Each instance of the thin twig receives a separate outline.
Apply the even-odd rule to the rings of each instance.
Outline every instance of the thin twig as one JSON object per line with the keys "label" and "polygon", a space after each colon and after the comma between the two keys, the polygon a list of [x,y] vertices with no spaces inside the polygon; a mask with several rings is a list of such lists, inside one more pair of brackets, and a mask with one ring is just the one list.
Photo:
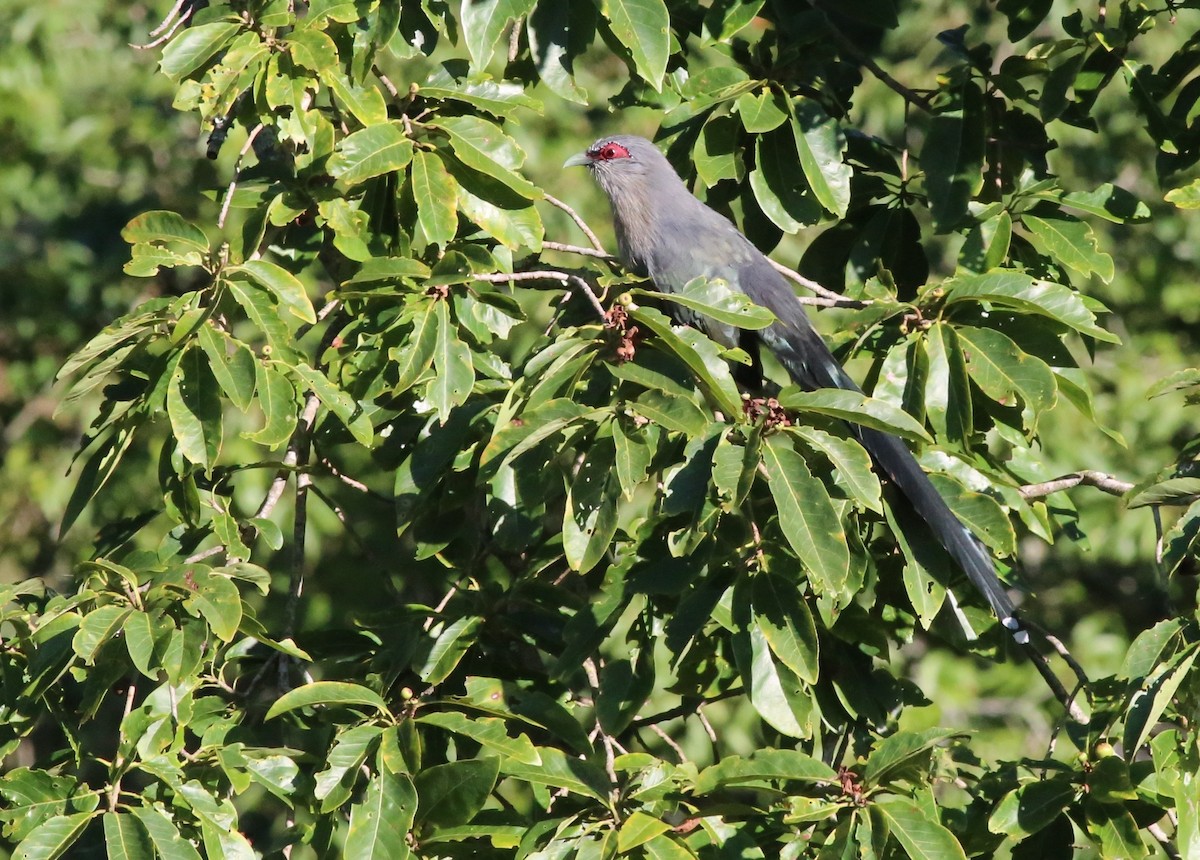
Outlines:
{"label": "thin twig", "polygon": [[177,0],[176,4],[159,25],[148,34],[152,37],[152,41],[146,44],[130,44],[131,47],[137,50],[147,50],[157,47],[170,39],[179,27],[189,20],[195,9],[195,5],[191,4],[181,16],[180,12],[185,4],[189,4],[189,0]]}
{"label": "thin twig", "polygon": [[874,302],[870,300],[859,300],[849,299],[831,290],[768,257],[768,261],[774,269],[793,281],[816,294],[815,298],[797,296],[800,303],[831,307],[847,307],[860,309],[868,306]]}
{"label": "thin twig", "polygon": [[718,743],[718,736],[703,710],[704,702],[697,706],[695,713],[713,744]]}
{"label": "thin twig", "polygon": [[[614,741],[602,727],[597,716],[594,731],[601,739],[605,752],[605,769],[610,781],[612,798],[615,802],[617,790],[617,777],[615,769]],[[600,687],[596,663],[592,657],[588,657],[583,663],[583,667],[591,692],[593,702],[597,699]]]}
{"label": "thin twig", "polygon": [[1074,692],[1068,693],[1052,670],[1046,657],[1034,647],[1033,643],[1026,637],[1024,642],[1017,641],[1048,685],[1056,698],[1075,722],[1086,725],[1088,718],[1075,699],[1080,690],[1087,691],[1090,681],[1083,668],[1074,658],[1063,642],[1034,623],[1021,617],[1020,624],[1023,631],[1036,633],[1059,654],[1076,676],[1078,683]]}
{"label": "thin twig", "polygon": [[196,553],[190,556],[185,559],[185,564],[194,564],[226,551],[227,547],[223,544],[219,544]]}
{"label": "thin twig", "polygon": [[676,743],[658,724],[650,724],[649,729],[663,740],[676,754],[681,764],[690,761],[681,747],[678,743]]}
{"label": "thin twig", "polygon": [[566,253],[570,253],[602,259],[608,261],[614,261],[618,259],[604,251],[575,245],[544,240],[542,244],[543,249],[553,250]]}
{"label": "thin twig", "polygon": [[1171,839],[1162,829],[1158,823],[1153,823],[1147,826],[1147,831],[1159,842],[1167,856],[1173,860],[1178,860],[1181,855]]}
{"label": "thin twig", "polygon": [[590,302],[601,319],[605,319],[605,312],[603,307],[587,282],[577,275],[550,270],[527,271],[529,272],[479,274],[471,275],[474,280],[492,283],[500,283],[535,280],[553,280],[576,287]]}
{"label": "thin twig", "polygon": [[545,194],[544,198],[547,202],[565,212],[575,223],[589,240],[595,250],[604,252],[604,248],[595,234],[582,218],[571,206],[549,194]]}
{"label": "thin twig", "polygon": [[824,9],[819,4],[818,8],[822,15],[825,24],[832,38],[845,53],[869,70],[875,77],[910,103],[928,113],[934,112],[928,99],[902,84],[885,71],[872,59],[860,51],[857,46],[836,27]]}
{"label": "thin twig", "polygon": [[[125,766],[122,762],[108,793],[108,812],[115,812],[117,803],[119,799],[120,789]],[[132,710],[133,704],[137,691],[136,682],[130,681],[128,686],[121,721],[122,725]],[[114,759],[114,767],[119,763]]]}
{"label": "thin twig", "polygon": [[1044,497],[1080,485],[1091,486],[1111,495],[1122,496],[1134,487],[1132,483],[1120,480],[1102,472],[1091,470],[1082,470],[1050,481],[1019,487],[1019,492],[1023,499],[1028,500]]}
{"label": "thin twig", "polygon": [[243,160],[251,148],[257,136],[265,127],[264,123],[260,123],[252,129],[238,154],[234,167],[233,177],[230,182],[217,221],[218,228],[223,228],[230,208],[233,195],[239,179]]}
{"label": "thin twig", "polygon": [[518,17],[513,23],[510,33],[507,55],[507,61],[512,64],[516,59],[519,53],[520,43],[520,38],[522,27],[524,21],[523,17]]}
{"label": "thin twig", "polygon": [[393,98],[399,98],[400,94],[398,89],[392,81],[379,69],[377,65],[373,65],[372,70],[376,76],[385,87]]}
{"label": "thin twig", "polygon": [[[311,475],[302,468],[297,474],[295,494],[291,582],[289,588],[286,622],[286,636],[290,638],[294,634],[298,609],[304,586],[304,555],[307,519],[307,491],[312,482]],[[293,440],[288,453],[295,452],[295,464],[302,467],[307,464],[311,447],[311,433],[321,401],[315,393],[310,391],[307,396]]]}
{"label": "thin twig", "polygon": [[700,707],[743,694],[744,690],[738,689],[736,690],[728,690],[698,702],[694,699],[685,699],[679,705],[654,715],[635,719],[631,724],[632,728],[639,729],[681,717],[690,716],[699,712]]}

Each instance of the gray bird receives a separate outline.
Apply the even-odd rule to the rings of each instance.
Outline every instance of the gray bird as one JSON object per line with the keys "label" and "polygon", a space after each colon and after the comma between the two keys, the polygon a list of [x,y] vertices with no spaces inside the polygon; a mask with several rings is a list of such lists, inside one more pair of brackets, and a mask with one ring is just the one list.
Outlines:
{"label": "gray bird", "polygon": [[[777,321],[762,331],[743,330],[684,309],[671,308],[679,321],[702,329],[713,340],[727,348],[740,347],[755,356],[759,343],[771,351],[796,383],[806,389],[833,388],[861,391],[833,356],[790,287],[766,258],[730,221],[694,197],[662,153],[649,141],[635,135],[603,137],[582,153],[569,158],[563,166],[586,166],[610,201],[620,258],[631,271],[649,277],[662,292],[677,292],[695,278],[721,279],[773,313]],[[995,570],[993,559],[978,539],[954,515],[907,448],[897,437],[858,425],[851,429],[881,470],[887,474],[989,604],[1001,623],[1034,659],[1034,663],[1058,695],[1062,686],[1039,653],[1035,651]]]}

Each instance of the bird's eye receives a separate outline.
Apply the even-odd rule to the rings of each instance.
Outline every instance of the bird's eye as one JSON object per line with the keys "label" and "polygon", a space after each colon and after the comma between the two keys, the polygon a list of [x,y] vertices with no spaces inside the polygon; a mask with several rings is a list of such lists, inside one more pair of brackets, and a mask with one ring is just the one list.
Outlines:
{"label": "bird's eye", "polygon": [[611,142],[603,145],[596,151],[593,157],[598,160],[607,161],[617,158],[629,158],[629,152],[627,148],[615,142]]}

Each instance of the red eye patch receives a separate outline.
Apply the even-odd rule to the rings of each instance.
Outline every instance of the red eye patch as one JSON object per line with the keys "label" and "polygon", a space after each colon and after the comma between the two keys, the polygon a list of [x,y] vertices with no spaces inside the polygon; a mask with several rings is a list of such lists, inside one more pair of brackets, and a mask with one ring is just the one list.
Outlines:
{"label": "red eye patch", "polygon": [[629,150],[624,146],[613,141],[610,141],[594,147],[587,152],[588,156],[594,160],[603,161],[607,161],[618,158],[626,158],[630,157]]}

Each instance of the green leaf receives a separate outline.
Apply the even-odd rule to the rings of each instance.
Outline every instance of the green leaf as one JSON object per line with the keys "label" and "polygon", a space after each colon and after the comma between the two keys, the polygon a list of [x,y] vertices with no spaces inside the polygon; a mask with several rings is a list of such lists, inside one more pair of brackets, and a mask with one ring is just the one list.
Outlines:
{"label": "green leaf", "polygon": [[810,685],[816,683],[819,669],[819,648],[815,624],[809,608],[798,592],[797,586],[776,575],[761,572],[754,577],[752,602],[754,619],[776,657],[803,681]]}
{"label": "green leaf", "polygon": [[163,860],[201,860],[201,856],[192,843],[182,837],[173,819],[158,806],[133,806],[131,811],[144,827],[154,847],[157,856]]}
{"label": "green leaf", "polygon": [[428,278],[431,273],[429,267],[417,260],[405,257],[373,257],[364,261],[356,274],[342,284],[349,285],[383,282],[411,283]]}
{"label": "green leaf", "polygon": [[35,827],[15,848],[12,855],[13,860],[53,860],[65,856],[84,831],[94,816],[93,812],[83,812],[52,818]]}
{"label": "green leaf", "polygon": [[1031,196],[1037,199],[1048,200],[1068,208],[1072,208],[1114,223],[1141,223],[1150,220],[1150,209],[1132,193],[1120,187],[1105,183],[1090,191],[1063,192],[1059,190],[1036,193]]}
{"label": "green leaf", "polygon": [[154,860],[154,848],[147,833],[137,817],[129,813],[117,812],[106,812],[103,817],[103,826],[108,860]]}
{"label": "green leaf", "polygon": [[641,846],[655,837],[671,830],[671,826],[657,818],[639,810],[632,813],[620,826],[617,837],[617,852],[621,855]]}
{"label": "green leaf", "polygon": [[318,74],[336,65],[338,61],[337,47],[332,38],[323,30],[311,29],[295,29],[287,36],[285,44],[295,63],[300,66]]}
{"label": "green leaf", "polygon": [[[474,79],[457,79],[452,77],[448,65],[443,65],[432,72],[427,80],[420,87],[420,93],[424,98],[452,99],[485,111],[499,118],[506,118],[522,107],[541,115],[543,111],[542,103],[524,91],[506,82],[498,82],[486,77]],[[532,30],[527,30],[533,42]]]}
{"label": "green leaf", "polygon": [[601,0],[601,13],[608,21],[613,34],[631,53],[637,73],[658,92],[662,92],[662,85],[670,50],[670,18],[663,0]]}
{"label": "green leaf", "polygon": [[804,98],[796,105],[792,120],[792,128],[800,165],[816,200],[827,210],[840,218],[845,216],[850,200],[850,183],[852,172],[850,165],[843,162],[842,155],[846,146],[845,137],[836,121],[829,117],[815,99]]}
{"label": "green leaf", "polygon": [[750,184],[755,200],[769,220],[786,233],[796,233],[804,226],[818,223],[821,217],[821,207],[807,184],[800,181],[801,172],[796,170],[797,150],[789,130],[781,128],[756,137],[756,168],[750,172]]}
{"label": "green leaf", "polygon": [[952,737],[961,737],[963,733],[953,730],[936,728],[921,732],[901,731],[889,736],[877,744],[869,756],[862,776],[864,783],[872,787],[878,787],[899,779],[919,781],[928,765],[931,751],[941,742]]}
{"label": "green leaf", "polygon": [[674,327],[669,319],[658,310],[646,307],[635,307],[630,316],[658,336],[656,344],[675,356],[694,374],[702,389],[715,406],[728,416],[738,415],[741,411],[741,398],[727,365],[717,352],[715,344],[695,329],[688,327]]}
{"label": "green leaf", "polygon": [[1010,792],[1002,798],[989,818],[988,827],[991,832],[1006,835],[1019,840],[1038,832],[1051,824],[1077,799],[1082,789],[1065,778],[1053,777],[1046,780],[1028,783]]}
{"label": "green leaf", "polygon": [[706,768],[696,778],[694,790],[697,795],[707,794],[725,787],[774,781],[791,781],[835,784],[838,779],[837,773],[830,767],[819,760],[796,750],[765,749],[757,751],[748,757],[733,755],[722,758],[720,762]]}
{"label": "green leaf", "polygon": [[244,272],[275,296],[280,305],[301,320],[310,324],[316,324],[316,316],[314,308],[303,284],[292,274],[278,265],[262,260],[250,260],[239,266],[232,268],[231,272]]}
{"label": "green leaf", "polygon": [[971,491],[949,476],[937,473],[931,473],[927,476],[960,521],[983,540],[988,547],[1002,555],[1012,555],[1016,550],[1015,532],[1006,512],[995,498],[984,493]]}
{"label": "green leaf", "polygon": [[1180,477],[1161,481],[1139,490],[1126,503],[1130,509],[1157,505],[1188,506],[1200,499],[1200,478]]}
{"label": "green leaf", "polygon": [[390,717],[391,713],[385,701],[374,691],[359,684],[331,681],[317,681],[290,691],[282,696],[274,702],[263,719],[268,720],[294,709],[319,705],[330,705],[347,706],[362,705],[367,706]]}
{"label": "green leaf", "polygon": [[370,127],[384,126],[388,121],[387,107],[382,93],[374,84],[374,76],[369,76],[364,84],[360,85],[351,82],[337,67],[330,65],[320,68],[319,73],[320,79],[328,86],[336,101],[348,110],[363,126]]}
{"label": "green leaf", "polygon": [[175,212],[156,210],[140,214],[130,221],[121,232],[122,238],[131,244],[179,243],[190,248],[206,252],[209,248],[209,241],[202,230],[184,219]]}
{"label": "green leaf", "polygon": [[921,807],[908,798],[894,797],[873,803],[870,808],[879,812],[887,823],[891,834],[900,844],[911,860],[967,860],[962,847],[951,832]]}
{"label": "green leaf", "polygon": [[741,161],[741,133],[737,121],[729,115],[715,115],[704,126],[693,147],[693,162],[698,176],[708,188],[723,180],[740,181],[745,171]]}
{"label": "green leaf", "polygon": [[568,101],[583,105],[589,104],[587,93],[576,85],[574,77],[574,58],[581,48],[571,42],[570,33],[573,28],[572,15],[577,20],[581,15],[594,16],[594,10],[582,4],[538,3],[527,21],[527,32],[532,58],[536,65],[539,78],[553,92]]}
{"label": "green leaf", "polygon": [[160,64],[162,72],[178,84],[181,80],[199,69],[224,48],[243,28],[243,22],[218,21],[186,28],[164,47]]}
{"label": "green leaf", "polygon": [[692,399],[650,389],[628,404],[634,413],[648,419],[670,431],[680,432],[690,436],[698,435],[709,424],[710,418]]}
{"label": "green leaf", "polygon": [[614,467],[615,448],[610,440],[598,440],[588,451],[572,482],[568,485],[562,532],[563,548],[568,564],[579,573],[586,573],[596,566],[610,549],[618,524],[618,503],[621,491]]}
{"label": "green leaf", "polygon": [[1156,668],[1142,683],[1129,702],[1123,735],[1124,748],[1130,757],[1136,754],[1156,727],[1164,711],[1175,701],[1176,692],[1187,677],[1200,653],[1200,643],[1194,643],[1186,650],[1170,661],[1167,665]]}
{"label": "green leaf", "polygon": [[447,679],[474,643],[483,620],[480,616],[463,616],[444,628],[435,640],[423,664],[418,670],[419,677],[428,684],[435,685]]}
{"label": "green leaf", "polygon": [[1008,258],[1012,235],[1012,219],[1007,211],[1001,211],[997,216],[972,226],[960,251],[958,265],[966,271],[974,273],[983,273],[1003,265]]}
{"label": "green leaf", "polygon": [[929,360],[929,375],[925,390],[925,403],[929,420],[939,437],[969,449],[974,426],[973,410],[969,380],[965,358],[954,327],[944,323],[935,323],[927,332],[924,342]]}
{"label": "green leaf", "polygon": [[458,225],[457,208],[458,184],[446,169],[440,157],[432,153],[418,151],[414,153],[410,173],[413,195],[417,203],[419,225],[429,243],[443,246],[455,237]]}
{"label": "green leaf", "polygon": [[118,425],[104,437],[87,459],[78,474],[75,486],[67,502],[59,529],[60,536],[66,534],[87,505],[104,486],[115,471],[134,437],[134,430]]}
{"label": "green leaf", "polygon": [[1094,274],[1108,284],[1115,275],[1115,266],[1111,256],[1099,250],[1097,237],[1089,224],[1071,217],[1041,217],[1027,213],[1021,217],[1021,222],[1029,232],[1031,241],[1038,250],[1056,262],[1069,267],[1086,277]]}
{"label": "green leaf", "polygon": [[244,437],[254,442],[273,448],[285,443],[290,439],[297,423],[297,411],[294,386],[288,378],[268,364],[256,362],[256,388],[258,392],[258,402],[265,418],[264,426],[259,431],[242,433]]}
{"label": "green leaf", "polygon": [[923,427],[907,413],[885,401],[871,398],[860,392],[840,389],[825,389],[809,392],[790,387],[780,394],[779,401],[785,408],[839,419],[854,424],[882,431],[914,441],[931,441]]}
{"label": "green leaf", "polygon": [[328,168],[342,189],[350,188],[370,178],[402,170],[413,158],[413,144],[405,135],[403,130],[397,123],[381,122],[353,133],[341,140],[329,160]]}
{"label": "green leaf", "polygon": [[339,809],[350,799],[363,773],[366,757],[381,744],[380,738],[384,731],[383,727],[369,723],[350,726],[339,731],[325,761],[325,767],[316,775],[313,795],[321,800],[320,811],[326,813]]}
{"label": "green leaf", "polygon": [[724,434],[720,437],[712,457],[712,483],[725,510],[732,511],[740,507],[745,501],[753,485],[760,461],[759,450],[762,435],[754,432],[745,445],[739,444]]}
{"label": "green leaf", "polygon": [[343,856],[371,860],[404,860],[412,856],[407,840],[413,824],[418,805],[418,793],[410,777],[406,774],[381,769],[368,783],[362,801],[351,807],[349,828],[343,850]]}
{"label": "green leaf", "polygon": [[719,322],[751,330],[763,329],[774,323],[776,319],[771,311],[754,303],[745,293],[735,290],[723,279],[699,277],[688,282],[680,292],[665,293],[638,288],[630,291],[634,295],[646,296],[676,304],[696,311]]}
{"label": "green leaf", "polygon": [[498,44],[508,45],[503,33],[511,21],[527,16],[534,5],[534,0],[464,0],[459,18],[471,60],[472,71],[482,73],[490,62]]}
{"label": "green leaf", "polygon": [[439,327],[435,304],[431,302],[426,304],[414,317],[412,323],[413,327],[402,346],[388,348],[388,358],[392,362],[397,378],[392,390],[396,395],[409,389],[422,377],[432,364],[435,349],[437,345]]}
{"label": "green leaf", "polygon": [[242,616],[242,606],[240,593],[236,584],[229,578],[220,574],[210,572],[201,567],[197,567],[193,571],[195,586],[187,602],[193,608],[201,614],[208,623],[214,635],[224,642],[231,642],[237,632]]}
{"label": "green leaf", "polygon": [[786,736],[797,738],[809,738],[813,734],[812,700],[799,679],[788,667],[775,659],[762,627],[752,624],[738,647],[737,664],[754,709],[768,725]]}
{"label": "green leaf", "polygon": [[767,436],[762,451],[763,463],[767,471],[770,491],[776,503],[781,529],[810,574],[814,588],[818,593],[839,598],[849,576],[850,556],[847,540],[842,524],[823,484],[812,476],[803,458],[795,451],[789,438],[782,435]]}
{"label": "green leaf", "polygon": [[533,205],[515,207],[501,206],[473,193],[465,187],[459,186],[457,205],[468,219],[514,252],[525,248],[536,252],[541,250],[544,230],[540,216]]}
{"label": "green leaf", "polygon": [[323,373],[302,362],[291,368],[305,387],[314,393],[325,407],[329,409],[350,432],[356,441],[365,447],[370,447],[373,441],[374,431],[370,418],[361,408],[359,403],[352,397],[336,385]]}
{"label": "green leaf", "polygon": [[197,330],[197,340],[206,355],[209,367],[225,395],[243,412],[247,411],[254,401],[256,370],[257,363],[251,350],[244,344],[215,327],[209,320]]}
{"label": "green leaf", "polygon": [[1120,860],[1124,858],[1140,858],[1151,855],[1141,836],[1141,832],[1133,815],[1125,805],[1112,803],[1090,802],[1085,805],[1087,832],[1097,843],[1099,857]]}
{"label": "green leaf", "polygon": [[784,123],[789,117],[786,99],[779,91],[769,86],[765,86],[756,94],[751,92],[745,93],[738,97],[735,108],[746,131],[752,134],[760,134],[771,131]]}
{"label": "green leaf", "polygon": [[873,469],[873,463],[870,456],[860,444],[851,439],[845,439],[816,428],[798,425],[787,428],[788,432],[802,438],[810,447],[823,453],[835,468],[834,482],[845,490],[863,508],[877,512],[882,512],[881,484]]}
{"label": "green leaf", "polygon": [[1200,179],[1196,179],[1187,185],[1171,189],[1164,196],[1164,200],[1183,210],[1189,210],[1200,209]]}
{"label": "green leaf", "polygon": [[1120,339],[1096,325],[1095,316],[1079,294],[1063,285],[1037,280],[1023,273],[1012,271],[997,271],[980,275],[959,276],[944,282],[946,307],[965,301],[1009,308],[1025,313],[1037,314],[1055,320],[1095,339],[1118,344]]}
{"label": "green leaf", "polygon": [[642,847],[646,857],[650,860],[695,860],[696,854],[678,840],[680,838],[663,834],[658,834],[649,839]]}
{"label": "green leaf", "polygon": [[540,199],[544,194],[539,188],[515,172],[524,164],[525,155],[513,139],[503,133],[497,125],[482,118],[470,116],[438,117],[437,126],[448,134],[454,154],[467,166],[500,181],[506,188],[527,199]]}
{"label": "green leaf", "polygon": [[505,720],[497,718],[471,718],[457,712],[443,711],[423,714],[415,720],[420,723],[433,725],[471,738],[485,747],[506,759],[511,759],[534,766],[540,764],[541,759],[527,735],[521,734],[514,738],[507,734]]}
{"label": "green leaf", "polygon": [[470,349],[458,336],[457,327],[450,317],[448,300],[435,301],[434,310],[438,322],[433,357],[435,372],[434,378],[426,385],[425,396],[437,412],[440,420],[444,424],[454,407],[466,401],[472,390],[475,380],[475,370]]}
{"label": "green leaf", "polygon": [[19,767],[11,769],[0,778],[0,794],[6,803],[0,814],[4,821],[4,836],[13,842],[21,841],[37,827],[48,820],[65,816],[74,803],[71,798],[77,788],[77,783],[71,778],[52,775],[48,771]]}
{"label": "green leaf", "polygon": [[138,611],[130,614],[125,621],[123,629],[126,646],[132,662],[142,674],[151,679],[157,679],[159,670],[157,663],[163,646],[167,638],[166,626],[171,624],[160,616],[151,616],[150,612]]}
{"label": "green leaf", "polygon": [[255,283],[232,277],[224,282],[237,302],[245,311],[247,316],[264,336],[271,348],[272,355],[277,359],[286,359],[296,356],[291,333],[280,312],[277,300],[269,291]]}
{"label": "green leaf", "polygon": [[111,604],[95,609],[84,616],[72,641],[73,651],[88,665],[92,665],[97,654],[104,645],[119,633],[127,618],[133,610],[128,606]]}
{"label": "green leaf", "polygon": [[469,822],[482,808],[491,793],[499,773],[500,759],[495,756],[481,759],[463,760],[435,766],[421,771],[415,778],[416,793],[419,799],[416,821],[418,826],[450,826]]}
{"label": "green leaf", "polygon": [[717,0],[709,7],[704,20],[704,33],[714,41],[726,42],[753,21],[763,6],[766,0]]}
{"label": "green leaf", "polygon": [[1045,362],[1022,351],[1010,338],[997,330],[964,326],[956,329],[967,363],[967,372],[985,394],[1003,406],[1014,406],[1016,396],[1020,398],[1033,415],[1032,427],[1036,427],[1037,417],[1055,404],[1057,397],[1057,386],[1053,372]]}
{"label": "green leaf", "polygon": [[190,346],[185,348],[172,369],[167,388],[166,399],[167,412],[179,450],[188,460],[207,470],[212,467],[219,456],[222,438],[222,410],[218,386],[201,351]]}
{"label": "green leaf", "polygon": [[938,233],[945,233],[957,226],[967,216],[967,204],[982,188],[986,126],[982,93],[973,81],[966,80],[945,91],[951,99],[948,105],[933,116],[921,153],[920,164],[925,173],[925,184],[935,228]]}
{"label": "green leaf", "polygon": [[551,747],[536,747],[541,765],[531,765],[511,759],[504,760],[501,764],[501,772],[510,777],[537,785],[543,785],[563,790],[606,804],[609,789],[608,780],[601,768],[589,760],[569,756],[561,750]]}
{"label": "green leaf", "polygon": [[612,424],[616,471],[620,486],[626,499],[631,501],[636,490],[646,479],[649,467],[655,451],[645,429],[635,426],[628,429],[623,421],[617,419]]}

